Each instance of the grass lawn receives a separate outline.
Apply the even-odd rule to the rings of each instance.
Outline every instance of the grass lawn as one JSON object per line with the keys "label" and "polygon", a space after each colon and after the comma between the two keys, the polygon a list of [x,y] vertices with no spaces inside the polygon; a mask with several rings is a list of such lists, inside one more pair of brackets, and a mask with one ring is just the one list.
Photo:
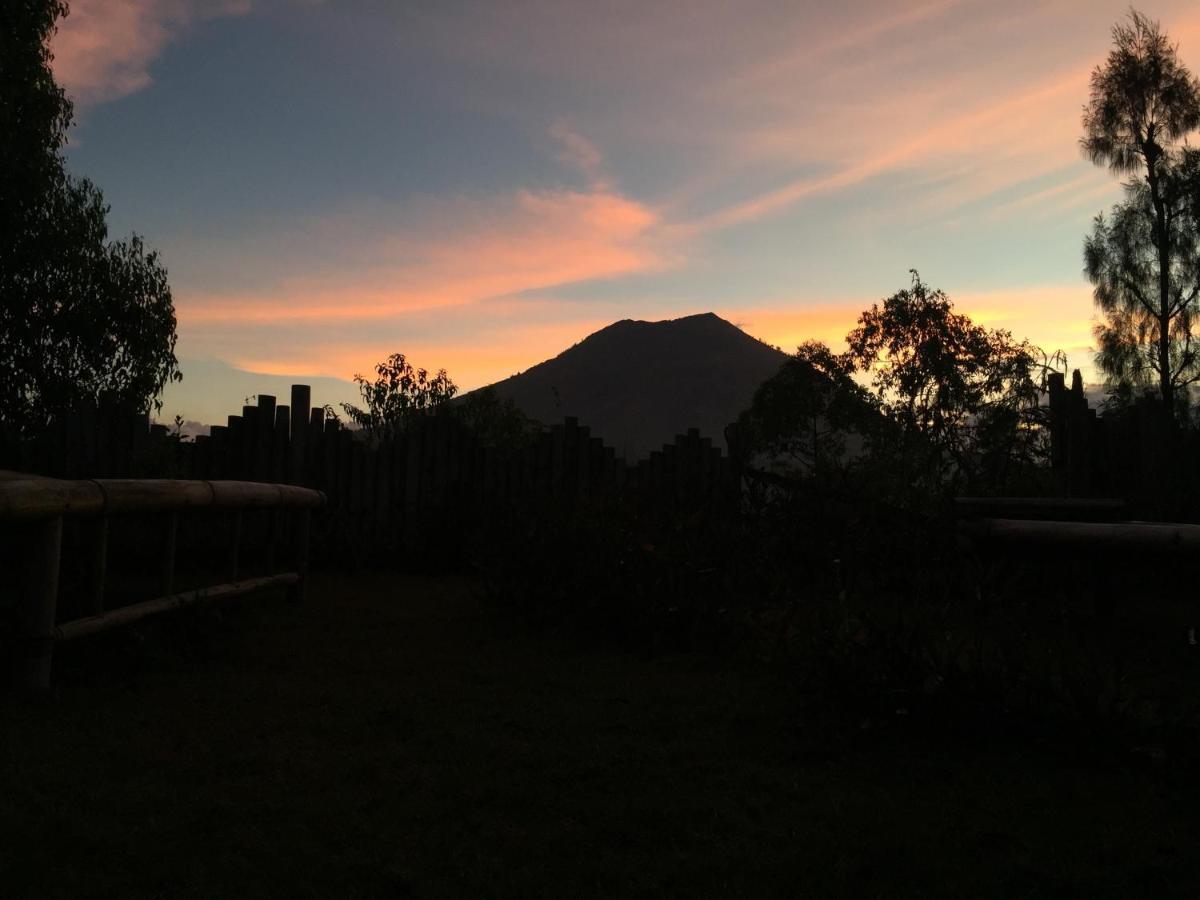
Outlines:
{"label": "grass lawn", "polygon": [[58,700],[44,705],[0,700],[0,897],[572,897],[576,896],[1119,897],[1200,896],[1200,793],[1193,772],[1010,739],[923,733],[911,726],[835,740],[805,712],[788,683],[753,666],[683,655],[644,659],[516,633],[488,623],[467,580],[388,576],[316,577],[308,601],[297,608],[271,596],[246,601],[222,615],[192,614],[157,624],[140,645],[134,632],[60,651]]}

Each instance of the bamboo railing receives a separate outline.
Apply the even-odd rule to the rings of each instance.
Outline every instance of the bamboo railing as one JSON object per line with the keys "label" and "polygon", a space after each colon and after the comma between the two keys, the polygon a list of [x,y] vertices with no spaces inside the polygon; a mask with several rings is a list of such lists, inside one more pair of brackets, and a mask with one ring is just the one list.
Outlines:
{"label": "bamboo railing", "polygon": [[1200,547],[1200,525],[1183,523],[1131,521],[1122,518],[1128,510],[1123,500],[1092,498],[994,498],[962,497],[955,501],[960,533],[969,538],[989,544],[1065,548],[1100,553],[1121,549],[1168,553],[1177,552],[1195,553]]}
{"label": "bamboo railing", "polygon": [[[307,576],[311,511],[325,504],[323,492],[297,486],[251,482],[132,479],[60,480],[0,471],[0,521],[16,522],[32,541],[23,562],[25,576],[17,601],[18,640],[22,647],[15,676],[22,687],[36,692],[49,689],[54,643],[97,633],[179,607],[239,596],[271,587],[286,587],[294,600],[302,598]],[[111,515],[167,514],[161,558],[160,597],[105,611],[104,598],[108,551],[108,520]],[[184,592],[175,591],[176,537],[180,513],[204,508],[232,512],[227,582]],[[239,545],[243,510],[292,510],[295,570],[239,580]],[[60,568],[64,519],[77,518],[89,523],[85,545],[87,580],[86,617],[62,623],[57,621]]]}

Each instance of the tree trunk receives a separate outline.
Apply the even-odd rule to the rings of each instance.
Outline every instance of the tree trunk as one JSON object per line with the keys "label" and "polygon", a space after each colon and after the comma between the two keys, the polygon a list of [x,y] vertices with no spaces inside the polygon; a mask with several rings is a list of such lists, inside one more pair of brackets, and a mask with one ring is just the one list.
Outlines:
{"label": "tree trunk", "polygon": [[1159,181],[1153,163],[1148,167],[1148,179],[1155,213],[1156,225],[1154,238],[1158,254],[1159,272],[1159,300],[1157,317],[1159,326],[1158,361],[1161,400],[1163,405],[1163,415],[1169,431],[1173,430],[1175,416],[1169,352],[1170,300],[1170,251],[1165,202],[1160,193]]}

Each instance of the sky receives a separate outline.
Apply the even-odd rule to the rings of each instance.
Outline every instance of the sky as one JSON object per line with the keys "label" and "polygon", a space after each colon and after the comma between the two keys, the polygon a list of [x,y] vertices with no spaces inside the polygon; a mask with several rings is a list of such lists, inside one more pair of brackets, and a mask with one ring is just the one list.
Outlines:
{"label": "sky", "polygon": [[[1094,216],[1121,196],[1117,178],[1085,161],[1077,148],[1090,71],[1103,61],[1128,4],[1095,0],[1051,2],[738,0],[411,2],[376,0],[74,0],[53,42],[55,74],[77,104],[67,155],[73,171],[98,183],[109,203],[112,236],[138,232],[159,252],[173,288],[183,382],[168,389],[161,415],[218,424],[251,394],[312,382],[317,403],[356,399],[350,379],[396,351],[470,389],[523,371],[617,319],[659,320],[711,310],[785,351],[815,338],[839,347],[861,310],[908,285],[913,268],[976,320],[1066,355],[1091,378],[1093,303],[1082,269],[1082,243]],[[1160,21],[1193,71],[1200,70],[1200,6],[1171,0],[1143,10]]]}

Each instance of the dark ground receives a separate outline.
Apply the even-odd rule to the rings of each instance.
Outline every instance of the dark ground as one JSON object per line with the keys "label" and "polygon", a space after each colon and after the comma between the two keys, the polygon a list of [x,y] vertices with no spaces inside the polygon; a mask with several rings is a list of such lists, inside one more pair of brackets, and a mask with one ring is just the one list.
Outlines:
{"label": "dark ground", "polygon": [[270,596],[246,601],[219,617],[195,613],[78,648],[60,648],[58,700],[50,705],[0,701],[0,897],[565,897],[569,896],[1124,897],[1200,896],[1200,817],[1195,774],[1163,760],[1068,748],[1051,740],[931,731],[913,724],[847,733],[804,711],[789,683],[757,666],[682,655],[644,659],[518,634],[487,623],[469,581],[391,576],[321,577],[300,608]]}

